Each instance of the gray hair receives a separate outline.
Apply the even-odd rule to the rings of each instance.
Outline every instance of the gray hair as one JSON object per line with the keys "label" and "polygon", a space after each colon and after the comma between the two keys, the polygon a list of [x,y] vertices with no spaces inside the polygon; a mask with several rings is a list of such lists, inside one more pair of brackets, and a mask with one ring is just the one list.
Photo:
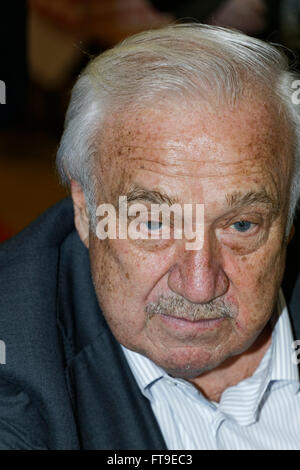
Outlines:
{"label": "gray hair", "polygon": [[105,122],[105,118],[112,109],[125,109],[128,104],[142,105],[148,100],[156,99],[163,100],[175,94],[182,99],[193,96],[209,101],[209,96],[235,105],[243,90],[250,82],[257,83],[272,96],[276,98],[279,111],[285,113],[294,136],[294,165],[290,190],[290,201],[286,232],[290,230],[300,195],[300,112],[292,100],[292,83],[297,76],[289,70],[287,57],[273,45],[233,30],[194,23],[196,24],[175,24],[160,29],[143,32],[130,37],[92,60],[79,77],[73,89],[70,104],[67,112],[64,131],[57,155],[57,167],[63,182],[68,183],[70,177],[79,182],[85,194],[92,227],[96,228],[96,184],[93,178],[95,158],[99,153],[96,143],[99,131]]}

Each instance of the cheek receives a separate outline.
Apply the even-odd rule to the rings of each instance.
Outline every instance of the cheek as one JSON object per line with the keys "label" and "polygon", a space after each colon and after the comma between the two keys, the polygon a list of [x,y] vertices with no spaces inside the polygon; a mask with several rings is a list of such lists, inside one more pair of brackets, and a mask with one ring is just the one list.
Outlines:
{"label": "cheek", "polygon": [[97,297],[106,319],[116,338],[121,342],[131,344],[131,337],[138,341],[138,337],[143,331],[146,325],[145,300],[154,287],[160,280],[163,275],[163,260],[158,261],[156,256],[150,253],[142,254],[133,249],[126,240],[117,240],[103,241],[93,238],[90,242],[90,255],[92,276]]}
{"label": "cheek", "polygon": [[232,297],[232,301],[238,305],[239,309],[239,314],[237,320],[237,327],[240,331],[263,327],[273,312],[282,278],[284,268],[285,256],[285,251],[282,246],[275,248],[267,247],[249,255],[233,257],[227,257],[225,264],[225,270],[230,280],[230,290],[227,297]]}
{"label": "cheek", "polygon": [[160,281],[168,271],[172,263],[172,255],[171,250],[163,254],[158,250],[148,251],[139,249],[131,240],[108,240],[103,248],[96,240],[96,250],[98,253],[93,264],[99,268],[94,270],[99,272],[98,277],[102,276],[102,282],[109,283],[110,292],[114,288],[117,292],[121,291],[133,301],[140,301],[145,302],[149,294]]}

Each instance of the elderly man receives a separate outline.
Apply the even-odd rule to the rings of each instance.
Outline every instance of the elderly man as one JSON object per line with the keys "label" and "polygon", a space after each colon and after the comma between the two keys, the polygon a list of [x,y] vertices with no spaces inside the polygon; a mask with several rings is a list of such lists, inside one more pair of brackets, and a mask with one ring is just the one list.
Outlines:
{"label": "elderly man", "polygon": [[[0,429],[0,448],[45,449],[300,449],[300,403],[297,347],[297,322],[293,320],[294,334],[281,287],[285,264],[286,248],[292,233],[292,222],[300,189],[299,114],[293,99],[293,76],[287,69],[286,59],[274,47],[237,32],[198,24],[172,26],[136,35],[94,59],[80,76],[73,91],[57,161],[63,179],[70,183],[74,213],[69,199],[61,202],[1,248],[1,340],[6,344],[6,364],[1,364]],[[189,211],[197,244],[188,248],[186,231],[178,238],[176,211],[168,219],[170,236],[162,237],[164,221],[152,215],[151,205],[164,203],[165,207],[200,207],[203,211]],[[99,229],[106,208],[115,208],[116,230],[109,233]],[[138,236],[128,230],[137,204],[147,210],[135,220]],[[126,199],[126,214],[118,203]]]}

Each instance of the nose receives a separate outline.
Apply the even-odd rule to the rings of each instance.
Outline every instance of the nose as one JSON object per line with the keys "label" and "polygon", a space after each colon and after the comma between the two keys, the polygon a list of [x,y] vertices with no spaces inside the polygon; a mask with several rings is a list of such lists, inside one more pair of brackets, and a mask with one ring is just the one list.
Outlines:
{"label": "nose", "polygon": [[191,302],[196,303],[206,303],[225,294],[229,286],[229,280],[222,268],[217,255],[209,244],[205,242],[201,250],[186,250],[176,259],[176,263],[172,267],[169,274],[168,283],[169,288],[174,292],[182,296]]}

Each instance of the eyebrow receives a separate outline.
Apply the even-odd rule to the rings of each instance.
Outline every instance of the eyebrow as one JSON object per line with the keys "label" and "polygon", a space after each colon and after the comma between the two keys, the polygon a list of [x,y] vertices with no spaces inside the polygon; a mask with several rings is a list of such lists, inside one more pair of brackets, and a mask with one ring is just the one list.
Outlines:
{"label": "eyebrow", "polygon": [[[257,204],[261,204],[270,208],[272,213],[277,213],[280,207],[279,202],[272,197],[263,187],[259,191],[249,191],[245,193],[238,191],[225,195],[227,203],[231,209],[236,209]],[[131,184],[127,193],[127,202],[139,201],[147,201],[151,203],[161,204],[164,203],[168,204],[169,206],[180,203],[179,199],[175,197],[171,197],[164,193],[157,190],[149,190],[137,184]]]}
{"label": "eyebrow", "polygon": [[276,213],[279,209],[280,205],[279,201],[274,199],[264,188],[259,189],[261,190],[255,191],[249,191],[245,193],[239,192],[241,191],[236,191],[225,196],[227,202],[230,208],[234,209],[246,206],[257,204],[262,204],[271,208],[272,212]]}
{"label": "eyebrow", "polygon": [[147,201],[151,203],[161,204],[164,203],[168,204],[170,206],[174,204],[179,203],[179,199],[175,197],[171,197],[164,193],[157,190],[149,190],[137,184],[132,184],[129,189],[126,195],[127,197],[127,202],[130,202],[140,200]]}

